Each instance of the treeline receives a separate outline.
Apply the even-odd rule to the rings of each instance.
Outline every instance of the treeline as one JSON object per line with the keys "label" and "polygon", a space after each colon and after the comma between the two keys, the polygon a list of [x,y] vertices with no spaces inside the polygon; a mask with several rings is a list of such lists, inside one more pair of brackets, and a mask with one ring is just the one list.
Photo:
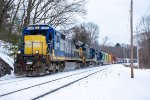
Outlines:
{"label": "treeline", "polygon": [[137,26],[137,35],[135,37],[137,41],[139,48],[139,56],[140,66],[143,68],[150,68],[150,15],[142,17],[138,25]]}
{"label": "treeline", "polygon": [[78,16],[82,16],[81,17],[85,16],[87,11],[84,7],[87,1],[83,0],[0,0],[0,40],[2,40],[11,43],[16,44],[21,36],[22,29],[27,26],[31,24],[47,24],[57,29],[61,29],[60,31],[64,32],[67,36],[69,35],[76,41],[81,41],[86,44],[92,46],[93,43],[97,42],[99,31],[99,27],[95,24],[91,22],[84,23],[80,24],[78,24]]}
{"label": "treeline", "polygon": [[17,38],[21,36],[17,36],[21,33],[22,29],[30,24],[46,24],[50,25],[55,28],[58,27],[62,29],[65,28],[70,28],[77,23],[77,16],[84,16],[86,13],[86,11],[84,7],[85,3],[85,0],[75,0],[77,1],[71,0],[29,0],[0,0],[0,39],[4,40],[5,41],[16,42]]}
{"label": "treeline", "polygon": [[[131,58],[131,46],[126,44],[127,45],[123,44],[120,44],[118,43],[114,46],[101,46],[101,51],[103,51],[104,53],[104,51],[110,54],[117,56],[119,58],[123,58],[121,59],[127,58]],[[137,59],[137,48],[135,45],[133,48],[134,53],[133,56],[134,59]]]}
{"label": "treeline", "polygon": [[81,24],[74,27],[70,29],[69,30],[71,34],[72,32],[72,36],[73,40],[77,41],[81,41],[86,44],[90,46],[91,48],[93,46],[95,42],[98,43],[99,31],[99,27],[95,24],[91,22],[87,22],[89,23],[81,23]]}

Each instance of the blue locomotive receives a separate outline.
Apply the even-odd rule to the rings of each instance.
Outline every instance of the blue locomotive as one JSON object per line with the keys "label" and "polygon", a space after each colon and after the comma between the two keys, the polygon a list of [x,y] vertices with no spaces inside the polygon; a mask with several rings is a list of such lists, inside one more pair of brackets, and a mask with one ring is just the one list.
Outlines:
{"label": "blue locomotive", "polygon": [[73,68],[76,69],[83,67],[87,67],[91,65],[95,65],[94,66],[102,64],[103,55],[105,53],[99,52],[93,48],[79,41],[75,41],[71,39],[66,38],[66,36],[48,25],[31,25],[23,29],[22,36],[22,38],[18,46],[19,47],[15,61],[14,67],[14,71],[15,75],[22,76],[35,76],[48,74],[53,73],[60,72],[67,68],[71,67],[75,67]]}

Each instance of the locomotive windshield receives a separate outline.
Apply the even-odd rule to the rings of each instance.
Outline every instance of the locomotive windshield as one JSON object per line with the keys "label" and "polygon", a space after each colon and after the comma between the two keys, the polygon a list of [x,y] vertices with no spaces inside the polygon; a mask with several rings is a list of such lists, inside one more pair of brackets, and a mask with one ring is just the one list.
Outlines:
{"label": "locomotive windshield", "polygon": [[30,30],[30,35],[41,35],[46,36],[47,32],[47,30]]}
{"label": "locomotive windshield", "polygon": [[25,33],[23,34],[30,35],[41,35],[46,36],[47,33],[49,29],[49,27],[45,26],[40,26],[35,25],[27,27]]}

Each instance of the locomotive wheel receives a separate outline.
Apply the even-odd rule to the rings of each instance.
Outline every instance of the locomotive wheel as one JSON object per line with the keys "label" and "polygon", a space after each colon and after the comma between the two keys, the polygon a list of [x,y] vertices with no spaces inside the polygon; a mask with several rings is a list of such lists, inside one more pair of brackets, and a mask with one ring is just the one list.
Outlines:
{"label": "locomotive wheel", "polygon": [[48,69],[47,69],[50,75],[51,74],[55,73],[56,70],[55,65],[56,64],[51,63],[47,65]]}
{"label": "locomotive wheel", "polygon": [[65,66],[64,62],[60,63],[59,68],[61,73],[64,69],[65,67]]}
{"label": "locomotive wheel", "polygon": [[55,70],[56,68],[55,73],[58,73],[60,70],[60,65],[59,64],[55,66]]}
{"label": "locomotive wheel", "polygon": [[76,63],[76,65],[75,70],[80,69],[80,63]]}
{"label": "locomotive wheel", "polygon": [[46,65],[44,63],[40,63],[40,65],[38,69],[42,70],[40,71],[40,75],[42,75],[42,76],[46,74]]}

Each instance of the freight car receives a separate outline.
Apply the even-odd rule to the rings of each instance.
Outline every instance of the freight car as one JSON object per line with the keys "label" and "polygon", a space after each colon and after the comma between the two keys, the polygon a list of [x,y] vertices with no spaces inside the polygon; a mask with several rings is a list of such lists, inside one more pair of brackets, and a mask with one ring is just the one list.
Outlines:
{"label": "freight car", "polygon": [[83,67],[87,67],[91,65],[95,65],[94,66],[98,65],[103,64],[102,59],[105,53],[99,52],[93,48],[79,41],[75,41],[71,39],[67,39],[65,35],[59,32],[50,26],[48,25],[31,25],[23,29],[22,36],[22,38],[18,45],[18,52],[15,59],[14,70],[15,75],[22,76],[37,76],[42,75],[59,72],[63,71],[65,69],[70,67],[71,66],[75,68],[73,69],[77,69]]}

